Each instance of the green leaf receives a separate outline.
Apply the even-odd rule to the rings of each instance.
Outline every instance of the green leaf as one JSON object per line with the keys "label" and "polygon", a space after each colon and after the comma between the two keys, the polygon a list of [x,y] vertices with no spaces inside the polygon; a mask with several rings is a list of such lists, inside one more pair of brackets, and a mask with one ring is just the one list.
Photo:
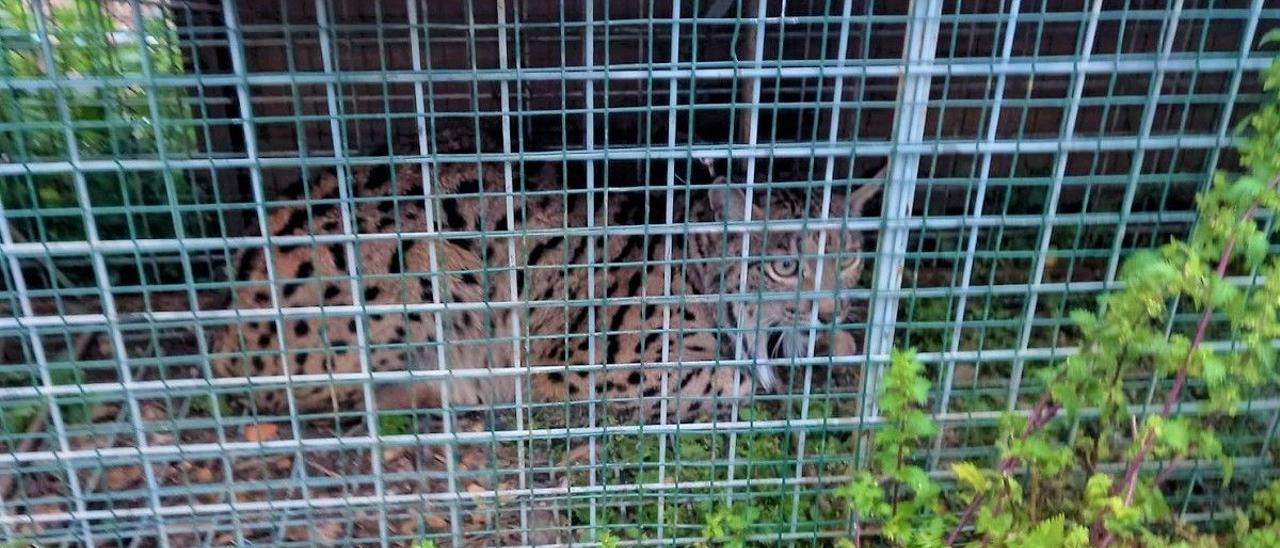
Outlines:
{"label": "green leaf", "polygon": [[952,471],[956,474],[957,478],[978,492],[983,492],[987,490],[989,483],[987,479],[976,466],[968,462],[961,462],[951,464]]}
{"label": "green leaf", "polygon": [[1022,540],[1022,545],[1031,548],[1061,548],[1066,537],[1066,524],[1064,515],[1058,515],[1042,521]]}
{"label": "green leaf", "polygon": [[1210,350],[1201,349],[1199,353],[1202,361],[1203,375],[1206,382],[1211,386],[1219,386],[1225,381],[1227,373],[1227,366],[1220,356]]}
{"label": "green leaf", "polygon": [[1086,500],[1090,506],[1097,504],[1109,497],[1109,492],[1113,482],[1112,478],[1106,474],[1096,473],[1087,480],[1085,491]]}
{"label": "green leaf", "polygon": [[[1267,234],[1262,232],[1253,232],[1245,242],[1245,255],[1248,268],[1255,268],[1263,263],[1268,253],[1269,249],[1269,244]],[[1224,281],[1224,285],[1228,285]]]}
{"label": "green leaf", "polygon": [[1210,301],[1213,307],[1218,308],[1224,307],[1237,300],[1241,294],[1240,289],[1226,280],[1216,279],[1210,283],[1211,289]]}
{"label": "green leaf", "polygon": [[[617,548],[619,544],[619,540],[617,538],[607,531],[603,531],[600,535],[599,541],[602,548]],[[434,544],[433,546],[430,548],[434,548]]]}
{"label": "green leaf", "polygon": [[1241,206],[1247,206],[1266,190],[1266,186],[1265,182],[1255,177],[1245,176],[1232,183],[1225,196],[1234,203]]}
{"label": "green leaf", "polygon": [[1088,535],[1088,528],[1077,524],[1072,526],[1070,531],[1065,538],[1063,544],[1064,548],[1085,548],[1090,546]]}
{"label": "green leaf", "polygon": [[1189,448],[1191,436],[1190,431],[1190,427],[1185,419],[1175,419],[1167,422],[1160,427],[1159,432],[1160,440],[1180,454],[1185,453]]}
{"label": "green leaf", "polygon": [[1139,282],[1157,284],[1165,284],[1177,277],[1178,271],[1154,250],[1144,250],[1133,253],[1126,262],[1122,270],[1121,276],[1125,281],[1130,283]]}
{"label": "green leaf", "polygon": [[42,186],[39,190],[38,193],[40,199],[40,203],[45,207],[57,207],[63,205],[65,195],[55,185]]}
{"label": "green leaf", "polygon": [[1273,29],[1264,34],[1260,40],[1258,45],[1266,45],[1272,43],[1280,43],[1280,28],[1276,28],[1278,29]]}
{"label": "green leaf", "polygon": [[919,438],[927,437],[933,435],[936,431],[936,425],[930,416],[920,412],[916,412],[909,415],[906,420],[905,431],[914,437]]}
{"label": "green leaf", "polygon": [[928,398],[928,393],[930,386],[930,382],[924,378],[916,377],[912,379],[910,386],[910,395],[913,402],[917,404],[924,404]]}
{"label": "green leaf", "polygon": [[884,491],[876,480],[869,472],[863,471],[851,482],[837,489],[835,494],[845,501],[848,508],[861,514],[864,518],[877,519],[887,514],[884,510],[888,507],[883,504],[884,496]]}
{"label": "green leaf", "polygon": [[918,494],[927,494],[935,491],[932,481],[928,474],[922,468],[914,466],[904,467],[902,476],[905,483],[909,486]]}
{"label": "green leaf", "polygon": [[1087,332],[1092,330],[1098,323],[1096,315],[1086,310],[1080,309],[1070,311],[1070,318],[1074,324],[1082,330]]}

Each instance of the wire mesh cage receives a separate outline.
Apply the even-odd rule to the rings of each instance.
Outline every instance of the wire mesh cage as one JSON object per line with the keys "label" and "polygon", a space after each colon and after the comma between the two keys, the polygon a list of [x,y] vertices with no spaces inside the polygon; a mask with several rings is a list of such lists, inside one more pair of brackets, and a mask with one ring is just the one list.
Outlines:
{"label": "wire mesh cage", "polygon": [[[745,537],[766,544],[830,544],[850,531],[850,517],[831,495],[865,459],[859,440],[882,424],[873,393],[892,348],[915,347],[931,381],[929,407],[942,429],[918,461],[944,479],[951,461],[992,458],[999,415],[1027,409],[1044,390],[1035,373],[1078,350],[1067,311],[1114,287],[1122,258],[1186,233],[1194,219],[1194,196],[1215,169],[1232,165],[1231,129],[1258,98],[1256,41],[1280,16],[1264,1],[706,0],[583,2],[0,0],[0,308],[0,529],[7,540],[87,545],[364,544],[504,545],[698,542],[709,520],[748,515]],[[1257,399],[1221,430],[1240,477],[1274,476],[1278,399]],[[1189,521],[1209,526],[1228,519],[1238,494],[1203,487],[1222,470],[1208,464],[1179,470],[1166,496]],[[1155,391],[1150,378],[1133,378],[1127,388]]]}

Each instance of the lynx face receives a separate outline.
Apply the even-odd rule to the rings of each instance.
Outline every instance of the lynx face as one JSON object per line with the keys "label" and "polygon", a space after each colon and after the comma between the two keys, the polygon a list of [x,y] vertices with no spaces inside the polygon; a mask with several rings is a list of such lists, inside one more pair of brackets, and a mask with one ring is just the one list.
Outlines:
{"label": "lynx face", "polygon": [[[722,218],[731,222],[754,221],[760,225],[747,232],[748,261],[740,261],[744,245],[741,233],[729,234],[723,280],[725,292],[737,292],[745,263],[746,289],[729,303],[727,317],[732,325],[723,327],[742,330],[745,355],[751,359],[807,358],[812,344],[815,355],[847,356],[857,352],[853,336],[840,325],[849,323],[850,299],[840,295],[842,289],[856,288],[863,269],[863,235],[857,231],[806,227],[822,218],[821,187],[810,189],[771,189],[766,192],[757,191],[748,219],[745,193],[737,188],[715,191],[712,199]],[[827,218],[831,220],[859,217],[867,201],[879,191],[880,184],[869,184],[854,189],[833,187]],[[757,381],[767,390],[775,389],[779,378],[771,366],[757,366]]]}

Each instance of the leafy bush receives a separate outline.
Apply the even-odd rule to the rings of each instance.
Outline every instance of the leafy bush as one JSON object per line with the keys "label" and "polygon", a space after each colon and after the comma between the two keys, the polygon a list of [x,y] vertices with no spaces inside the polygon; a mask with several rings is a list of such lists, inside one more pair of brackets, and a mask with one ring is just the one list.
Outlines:
{"label": "leafy bush", "polygon": [[[175,28],[165,15],[144,2],[142,19],[133,18],[132,3],[104,3],[97,0],[62,1],[53,6],[43,5],[44,16],[37,18],[30,1],[0,0],[0,80],[23,83],[0,86],[0,163],[69,162],[73,151],[81,160],[161,160],[186,157],[196,150],[196,140],[185,88],[153,86],[148,78],[183,73],[183,61]],[[142,171],[122,168],[113,172],[84,170],[84,183],[90,204],[80,201],[73,173],[0,176],[0,203],[16,240],[38,242],[86,240],[87,235],[82,209],[88,205],[100,239],[169,238],[176,236],[172,208],[198,203],[196,185],[180,170]],[[88,260],[82,256],[45,261],[28,283],[32,290],[92,287],[92,272],[79,266]],[[0,433],[23,432],[41,404],[10,404],[0,414]],[[0,385],[28,385],[38,382],[29,363],[0,367]],[[82,371],[74,366],[53,368],[54,384],[75,384],[83,381]],[[63,405],[64,419],[73,423],[88,419],[87,404]],[[178,264],[150,264],[156,270],[178,271]],[[109,269],[112,285],[125,269]],[[73,80],[89,80],[85,85],[66,85]],[[189,223],[197,216],[185,215]],[[169,279],[183,279],[170,273]]]}
{"label": "leafy bush", "polygon": [[[1129,257],[1120,275],[1125,288],[1101,297],[1096,311],[1077,310],[1071,315],[1081,334],[1081,352],[1042,372],[1046,391],[1026,415],[1008,413],[1000,423],[999,462],[990,468],[964,462],[951,464],[958,489],[942,497],[943,485],[907,460],[933,433],[936,425],[922,410],[930,386],[910,352],[895,353],[879,397],[886,423],[874,438],[871,465],[840,491],[856,524],[846,546],[862,546],[873,530],[878,540],[901,546],[946,546],[962,543],[985,546],[1105,547],[1110,546],[1274,546],[1280,543],[1280,480],[1255,494],[1250,512],[1238,514],[1235,530],[1220,537],[1185,526],[1167,506],[1160,488],[1186,461],[1217,460],[1222,465],[1224,489],[1233,480],[1233,469],[1214,428],[1234,416],[1246,398],[1273,394],[1280,378],[1273,342],[1280,338],[1280,259],[1269,251],[1275,226],[1258,221],[1259,213],[1280,210],[1280,68],[1279,59],[1264,74],[1265,103],[1242,124],[1241,161],[1245,174],[1235,177],[1220,172],[1197,201],[1201,216],[1189,238]],[[1125,388],[1124,379],[1154,377],[1163,394],[1155,410],[1137,412],[1146,394]],[[1174,416],[1184,394],[1194,388],[1203,402],[1197,416]],[[1178,308],[1198,315],[1196,324],[1184,327],[1169,320]],[[1226,351],[1214,351],[1206,343],[1211,335],[1232,341]],[[1116,476],[1100,470],[1096,463],[1118,461],[1124,465]],[[1080,425],[1072,445],[1062,442],[1071,426]],[[1145,464],[1164,461],[1157,474],[1144,473]],[[1230,276],[1245,276],[1255,283],[1241,288]],[[1099,410],[1096,418],[1081,415],[1088,407]],[[1274,31],[1263,42],[1280,40],[1280,31]]]}
{"label": "leafy bush", "polygon": [[[597,480],[612,485],[666,483],[692,486],[668,492],[661,512],[652,494],[606,496],[596,510],[597,534],[606,533],[620,541],[656,538],[656,528],[660,523],[673,537],[703,536],[713,545],[743,546],[749,535],[758,533],[767,525],[789,522],[793,512],[800,517],[798,532],[817,532],[840,521],[840,509],[814,490],[802,488],[797,499],[791,485],[773,483],[795,477],[794,442],[785,433],[764,429],[757,432],[741,432],[734,436],[717,432],[682,433],[668,438],[665,475],[659,474],[659,438],[654,435],[610,435],[600,445],[602,467]],[[806,461],[832,474],[848,473],[848,443],[840,438],[811,435],[806,444]],[[725,506],[722,488],[712,486],[731,478],[751,478],[751,483],[734,488],[734,506]],[[745,421],[774,419],[773,415],[757,409],[742,408],[739,419]],[[592,522],[588,507],[581,505],[574,508],[573,522],[583,524]],[[733,454],[732,468],[726,464]]]}
{"label": "leafy bush", "polygon": [[[76,0],[49,7],[40,19],[23,0],[0,0],[0,78],[33,82],[42,81],[51,85],[36,88],[9,86],[0,91],[0,158],[7,162],[66,162],[75,154],[82,160],[166,159],[188,156],[197,144],[185,88],[154,86],[148,78],[183,72],[183,62],[175,27],[160,13],[144,13],[142,19],[120,24],[99,0]],[[174,237],[169,207],[195,203],[196,188],[180,170],[145,171],[120,169],[114,172],[85,171],[85,183],[101,239]],[[86,235],[73,175],[67,173],[0,177],[0,199],[19,232],[32,241],[83,240]],[[92,80],[90,85],[64,85],[70,80]],[[129,4],[119,3],[114,11],[131,13]]]}

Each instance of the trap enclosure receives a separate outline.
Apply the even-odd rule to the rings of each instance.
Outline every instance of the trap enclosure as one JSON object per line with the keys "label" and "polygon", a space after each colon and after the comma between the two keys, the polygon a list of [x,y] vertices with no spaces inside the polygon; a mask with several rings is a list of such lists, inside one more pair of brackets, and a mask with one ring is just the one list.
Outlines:
{"label": "trap enclosure", "polygon": [[[749,517],[748,538],[767,544],[831,544],[852,526],[831,493],[865,463],[864,440],[882,424],[874,395],[891,349],[914,347],[930,381],[928,408],[941,427],[928,450],[912,457],[944,479],[953,461],[991,459],[1001,413],[1028,409],[1044,391],[1039,372],[1079,349],[1068,313],[1113,288],[1124,257],[1186,234],[1195,221],[1194,194],[1237,159],[1225,148],[1258,97],[1259,37],[1280,23],[1280,9],[1264,0],[704,0],[587,2],[334,0],[0,0],[0,531],[7,540],[88,545],[518,545],[620,540],[692,544],[725,510]],[[1243,486],[1274,476],[1279,398],[1257,397],[1218,430]],[[1229,522],[1242,494],[1212,487],[1222,468],[1209,463],[1178,468],[1165,488],[1170,507],[1205,527]],[[1158,395],[1164,382],[1133,377],[1125,388]],[[1169,329],[1184,329],[1197,318],[1173,314]],[[1180,413],[1198,413],[1194,388]]]}

